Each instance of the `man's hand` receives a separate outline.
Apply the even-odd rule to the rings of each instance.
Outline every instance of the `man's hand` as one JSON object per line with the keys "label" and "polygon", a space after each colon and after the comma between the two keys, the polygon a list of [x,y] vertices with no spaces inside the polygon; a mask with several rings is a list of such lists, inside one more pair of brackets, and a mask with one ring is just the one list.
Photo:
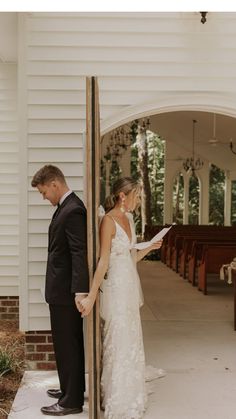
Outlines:
{"label": "man's hand", "polygon": [[84,298],[80,304],[80,308],[79,311],[81,312],[81,316],[84,317],[88,315],[91,311],[93,307],[95,301],[90,296],[86,296],[88,297]]}
{"label": "man's hand", "polygon": [[82,307],[81,305],[81,301],[85,298],[86,298],[88,294],[87,293],[81,294],[83,293],[75,295],[75,303],[78,310],[79,311],[81,312]]}

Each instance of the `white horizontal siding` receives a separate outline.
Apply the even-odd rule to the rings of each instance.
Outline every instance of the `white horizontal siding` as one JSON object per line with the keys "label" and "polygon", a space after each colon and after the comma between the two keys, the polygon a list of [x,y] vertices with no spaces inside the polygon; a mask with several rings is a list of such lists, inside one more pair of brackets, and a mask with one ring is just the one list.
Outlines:
{"label": "white horizontal siding", "polygon": [[56,47],[60,46],[69,47],[73,46],[114,48],[119,47],[140,48],[148,46],[150,47],[165,48],[176,46],[178,48],[185,48],[191,44],[193,49],[200,48],[201,42],[203,50],[209,46],[223,48],[226,44],[228,48],[235,48],[234,39],[231,33],[205,32],[204,27],[199,26],[199,19],[197,25],[199,30],[190,32],[186,36],[186,33],[170,33],[146,32],[140,33],[138,28],[133,32],[112,32],[108,35],[106,31],[98,32],[73,32],[64,32],[60,31],[56,32],[32,32],[29,36],[29,45],[37,47],[40,46],[49,46]]}
{"label": "white horizontal siding", "polygon": [[[157,94],[161,92],[168,92],[188,90],[199,91],[214,90],[235,91],[235,74],[225,80],[224,75],[216,76],[207,75],[194,79],[190,77],[186,78],[185,75],[178,75],[173,74],[172,76],[165,75],[161,77],[151,76],[147,79],[144,77],[125,77],[120,75],[116,77],[108,77],[105,83],[103,78],[99,76],[99,84],[104,105],[101,110],[102,119],[106,118],[122,109],[123,105],[130,100],[130,95],[134,96],[138,95],[137,88],[139,92],[147,92],[147,96],[154,92]],[[60,118],[64,108],[66,110],[64,115],[68,115],[70,108],[72,112],[68,118],[73,119],[74,112],[83,119],[85,116],[79,110],[76,113],[74,109],[81,108],[82,98],[73,94],[73,98],[74,102],[72,107],[69,103],[68,105],[70,93],[63,95],[63,91],[55,93],[56,98],[51,95],[47,95],[40,93],[36,101],[36,90],[34,90],[31,100],[31,107],[30,112],[34,119],[44,115],[45,119]],[[58,116],[55,115],[58,109]],[[104,89],[101,89],[104,84]],[[83,97],[86,96],[84,92]],[[45,104],[43,103],[45,97]]]}
{"label": "white horizontal siding", "polygon": [[43,163],[52,162],[56,163],[59,162],[83,162],[83,149],[76,148],[66,149],[68,148],[62,149],[56,149],[56,151],[52,148],[47,148],[43,149],[39,148],[37,149],[33,148],[35,149],[29,149],[29,162],[39,162]]}
{"label": "white horizontal siding", "polygon": [[46,317],[42,317],[39,315],[38,315],[35,317],[31,314],[29,318],[28,329],[31,330],[51,330],[51,327],[49,317],[49,309],[47,309],[47,315]]}
{"label": "white horizontal siding", "polygon": [[[30,134],[36,134],[34,133],[43,134],[59,133],[61,134],[65,133],[72,134],[77,133],[83,131],[85,122],[84,120],[76,121],[78,120],[68,120],[68,121],[52,119],[51,120],[45,119],[47,120],[41,119],[30,119],[29,122],[28,129]],[[65,141],[65,147],[68,146],[67,141]],[[77,146],[78,148],[78,143]]]}
{"label": "white horizontal siding", "polygon": [[10,245],[6,243],[5,242],[2,246],[0,243],[0,264],[3,265],[10,263],[14,263],[15,265],[15,262],[19,263],[19,262],[18,258],[12,258],[12,256],[18,256],[19,254],[19,252],[18,245]]}
{"label": "white horizontal siding", "polygon": [[17,249],[18,247],[18,238],[17,236],[9,235],[5,235],[1,234],[0,237],[0,246],[4,246],[4,247],[13,245],[14,247],[15,245]]}
{"label": "white horizontal siding", "polygon": [[[83,175],[83,168],[79,162],[70,162],[70,163],[62,161],[60,165],[61,170],[69,176],[78,176],[82,177]],[[40,169],[42,166],[41,162],[37,163],[35,162],[33,163],[29,163],[28,169],[29,171],[29,176],[32,177],[36,171]]]}
{"label": "white horizontal siding", "polygon": [[28,241],[29,245],[29,248],[32,247],[39,249],[43,247],[43,248],[45,247],[46,249],[48,242],[47,233],[43,234],[44,232],[36,234],[34,232],[33,234],[29,233]]}
{"label": "white horizontal siding", "polygon": [[[131,62],[133,63],[120,62],[116,63],[107,61],[105,66],[103,62],[97,62],[95,68],[95,63],[91,62],[87,62],[83,63],[79,62],[68,62],[64,63],[39,61],[40,62],[32,62],[29,66],[29,70],[32,75],[38,74],[38,67],[40,66],[42,75],[50,75],[54,74],[59,76],[63,74],[67,76],[74,75],[79,72],[83,74],[83,75],[95,73],[96,76],[108,76],[119,77],[127,75],[130,71],[134,77],[171,77],[173,76],[182,77],[184,73],[186,77],[197,78],[211,75],[214,77],[234,77],[235,75],[236,62],[232,62],[230,67],[228,63],[218,63],[222,65],[214,65],[217,63],[206,63],[202,62],[188,63],[164,62],[159,63],[151,62],[147,63],[143,62]],[[70,96],[79,104],[84,97],[83,92],[70,92]],[[65,96],[65,100],[67,100],[65,94],[61,94],[61,98]]]}
{"label": "white horizontal siding", "polygon": [[3,225],[5,224],[0,224],[0,236],[4,236],[8,235],[12,236],[17,237],[18,243],[19,241],[19,234],[18,229],[16,225],[11,224]]}
{"label": "white horizontal siding", "polygon": [[77,133],[73,134],[69,133],[62,134],[64,133],[53,134],[51,132],[48,136],[47,134],[49,133],[40,134],[42,133],[36,133],[34,134],[30,134],[29,137],[29,147],[32,148],[47,148],[45,147],[54,148],[82,148],[83,146],[83,136]]}
{"label": "white horizontal siding", "polygon": [[43,219],[39,219],[29,220],[29,228],[28,230],[30,235],[37,234],[45,234],[47,235],[49,223],[50,223],[50,217],[49,217],[44,220]]}
{"label": "white horizontal siding", "polygon": [[[189,13],[34,13],[25,15],[26,45],[25,59],[27,111],[28,199],[28,283],[29,329],[49,329],[48,308],[42,301],[42,291],[46,266],[48,224],[53,210],[30,185],[33,174],[45,163],[56,163],[64,172],[72,189],[82,195],[84,162],[83,137],[86,127],[86,75],[98,76],[100,92],[100,115],[103,120],[133,106],[152,102],[158,104],[160,94],[170,93],[227,92],[230,96],[236,92],[236,13],[208,13],[206,25],[201,25],[199,12]],[[5,152],[13,168],[14,164],[14,146]],[[3,105],[0,98],[0,107],[11,106],[11,98]]]}
{"label": "white horizontal siding", "polygon": [[37,289],[38,290],[30,290],[29,295],[29,299],[30,303],[35,304],[36,304],[41,301],[41,303],[44,303],[44,296],[41,291]]}
{"label": "white horizontal siding", "polygon": [[[44,303],[43,298],[41,303],[37,302],[39,303],[33,302],[35,303],[30,304],[29,316],[32,317],[48,318],[48,316],[49,314],[47,305]],[[38,296],[40,296],[40,293],[38,293]]]}
{"label": "white horizontal siding", "polygon": [[[79,47],[68,47],[66,48],[59,46],[53,49],[51,47],[39,46],[37,47],[29,47],[29,61],[37,61],[62,62],[62,60],[67,61],[90,62],[94,63],[101,62],[111,62],[115,63],[124,61],[127,63],[140,62],[140,47],[129,47],[125,48],[115,47]],[[142,51],[142,62],[148,63],[152,62],[157,63],[165,62],[166,63],[171,62],[192,63],[201,62],[205,63],[210,62],[219,62],[219,58],[217,56],[211,57],[208,50],[203,48],[192,48],[191,45],[178,49],[171,47],[166,48],[162,46],[160,47],[155,46],[151,47],[146,44],[146,48]],[[226,63],[232,63],[232,54],[236,48],[235,44],[232,48],[228,47],[227,49],[223,48],[220,51],[221,62]],[[79,86],[83,87],[83,81],[80,77],[80,82]]]}
{"label": "white horizontal siding", "polygon": [[19,271],[18,268],[18,264],[15,263],[13,266],[10,262],[8,266],[8,264],[6,265],[0,264],[0,270],[1,284],[7,286],[9,280],[9,285],[15,285],[17,284],[16,279],[18,276]]}
{"label": "white horizontal siding", "polygon": [[18,285],[19,279],[19,170],[18,166],[19,158],[19,145],[17,131],[16,94],[16,66],[12,64],[4,64],[0,63],[0,296],[15,296],[19,295]]}
{"label": "white horizontal siding", "polygon": [[41,292],[42,287],[44,287],[45,277],[44,275],[40,276],[41,275],[32,275],[34,276],[29,276],[29,289],[32,290],[36,290],[37,292]]}
{"label": "white horizontal siding", "polygon": [[[3,286],[5,285],[1,284],[1,296],[18,296],[19,294],[19,286],[17,285],[10,285],[9,280],[7,282],[7,286]],[[18,278],[17,276],[14,280],[14,283],[18,283]]]}
{"label": "white horizontal siding", "polygon": [[6,162],[2,162],[0,166],[0,174],[7,173],[11,173],[11,174],[15,173],[19,173],[19,169],[18,164],[14,164],[9,162],[4,161]]}
{"label": "white horizontal siding", "polygon": [[41,261],[45,262],[47,259],[47,249],[45,248],[37,249],[33,248],[29,248],[29,256],[32,261]]}

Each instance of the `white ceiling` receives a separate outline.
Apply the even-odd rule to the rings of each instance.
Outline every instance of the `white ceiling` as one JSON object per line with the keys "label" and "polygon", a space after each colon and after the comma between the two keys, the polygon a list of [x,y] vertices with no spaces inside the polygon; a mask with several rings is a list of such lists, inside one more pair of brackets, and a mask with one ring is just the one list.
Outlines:
{"label": "white ceiling", "polygon": [[166,113],[155,115],[151,117],[151,130],[157,133],[167,141],[176,143],[181,147],[177,157],[185,158],[184,151],[192,153],[193,127],[193,119],[197,120],[195,127],[195,154],[205,159],[223,169],[232,171],[236,169],[236,156],[230,150],[229,144],[232,138],[234,144],[234,149],[236,152],[236,118],[231,117],[218,114],[216,114],[216,137],[218,141],[215,145],[209,144],[209,139],[213,137],[213,121],[214,115],[213,113],[194,111],[180,111],[176,112]]}

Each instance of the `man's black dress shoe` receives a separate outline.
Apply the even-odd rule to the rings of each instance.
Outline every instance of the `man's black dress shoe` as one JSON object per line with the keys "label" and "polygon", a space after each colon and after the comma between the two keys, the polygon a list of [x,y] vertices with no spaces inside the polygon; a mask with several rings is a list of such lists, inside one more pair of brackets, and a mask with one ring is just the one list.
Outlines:
{"label": "man's black dress shoe", "polygon": [[83,412],[83,408],[82,407],[74,408],[68,408],[60,406],[57,402],[56,404],[46,407],[42,407],[41,410],[42,413],[46,415],[59,416],[61,416],[71,414],[79,413]]}
{"label": "man's black dress shoe", "polygon": [[51,397],[58,399],[62,396],[62,393],[60,389],[49,389],[48,391],[47,389],[47,394]]}

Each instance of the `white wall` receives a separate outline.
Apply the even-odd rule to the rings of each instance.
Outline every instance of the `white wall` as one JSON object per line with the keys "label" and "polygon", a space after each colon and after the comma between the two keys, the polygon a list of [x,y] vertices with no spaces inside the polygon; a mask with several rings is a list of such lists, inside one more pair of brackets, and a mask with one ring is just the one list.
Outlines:
{"label": "white wall", "polygon": [[168,104],[175,102],[178,110],[178,96],[187,97],[186,105],[193,102],[196,94],[201,106],[201,95],[207,95],[212,105],[221,106],[217,101],[221,94],[228,102],[236,105],[236,63],[235,59],[236,37],[236,13],[209,13],[206,25],[200,24],[200,13],[195,13],[84,13],[43,13],[21,14],[19,28],[19,87],[22,104],[20,108],[20,129],[22,157],[26,164],[21,163],[21,196],[26,196],[21,205],[22,239],[24,246],[21,256],[21,298],[23,302],[21,316],[21,328],[26,330],[49,329],[48,312],[40,290],[44,283],[47,237],[47,230],[52,211],[49,205],[41,201],[39,194],[30,187],[30,181],[35,171],[46,163],[54,163],[61,167],[68,179],[70,186],[83,196],[83,133],[85,129],[85,77],[91,75],[99,77],[102,127],[106,130],[126,119],[133,119],[136,109],[140,116],[150,111],[151,107],[156,109],[167,100]]}
{"label": "white wall", "polygon": [[19,147],[17,131],[16,92],[16,65],[0,63],[0,296],[17,296],[19,293],[18,287],[19,277]]}

